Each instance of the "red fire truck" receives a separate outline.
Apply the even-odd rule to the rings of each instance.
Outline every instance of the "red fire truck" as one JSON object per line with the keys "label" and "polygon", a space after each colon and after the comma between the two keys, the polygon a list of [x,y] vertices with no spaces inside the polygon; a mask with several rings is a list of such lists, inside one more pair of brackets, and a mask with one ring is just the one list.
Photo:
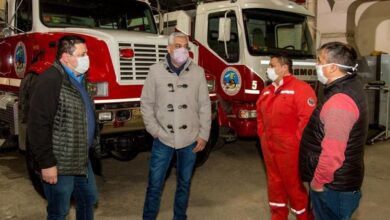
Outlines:
{"label": "red fire truck", "polygon": [[316,86],[315,65],[314,55],[315,50],[307,22],[312,14],[302,6],[288,0],[230,0],[198,4],[195,10],[170,12],[156,19],[163,28],[165,35],[175,30],[181,31],[191,36],[196,47],[195,54],[200,65],[209,73],[216,77],[216,87],[218,99],[218,107],[219,139],[221,144],[227,141],[234,141],[238,137],[256,137],[256,100],[267,82],[266,71],[271,55],[281,53],[287,54],[293,58],[294,75]]}
{"label": "red fire truck", "polygon": [[[30,88],[37,76],[48,68],[54,61],[58,39],[67,34],[77,34],[86,39],[91,63],[87,76],[88,82],[88,88],[93,94],[101,129],[103,152],[122,160],[128,160],[134,158],[139,151],[149,147],[145,142],[146,134],[140,111],[140,96],[143,84],[149,70],[149,66],[159,61],[166,55],[167,37],[158,34],[152,11],[148,2],[139,0],[5,0],[4,27],[0,36],[0,123],[4,134],[8,131],[8,142],[18,136],[19,149],[26,150],[26,140],[25,134]],[[214,90],[215,81],[212,76],[207,76],[211,97],[216,97]]]}

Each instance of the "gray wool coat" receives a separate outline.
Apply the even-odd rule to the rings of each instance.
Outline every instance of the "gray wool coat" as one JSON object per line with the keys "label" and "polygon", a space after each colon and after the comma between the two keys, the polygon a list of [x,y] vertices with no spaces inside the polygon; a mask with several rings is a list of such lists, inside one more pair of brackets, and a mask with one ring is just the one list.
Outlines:
{"label": "gray wool coat", "polygon": [[146,129],[154,138],[158,138],[164,144],[176,149],[183,148],[195,142],[198,137],[207,141],[209,137],[211,122],[211,107],[206,78],[203,69],[188,59],[183,69],[179,75],[170,70],[166,59],[156,64],[152,65],[142,91],[141,100],[141,111]]}

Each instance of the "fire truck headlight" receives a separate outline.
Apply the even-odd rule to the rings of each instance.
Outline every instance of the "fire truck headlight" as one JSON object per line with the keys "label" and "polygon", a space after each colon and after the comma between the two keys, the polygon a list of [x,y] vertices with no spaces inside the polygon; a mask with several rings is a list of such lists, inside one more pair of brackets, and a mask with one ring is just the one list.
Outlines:
{"label": "fire truck headlight", "polygon": [[240,110],[238,116],[241,119],[252,119],[257,117],[257,115],[256,110]]}
{"label": "fire truck headlight", "polygon": [[112,121],[112,113],[110,112],[100,112],[99,111],[98,116],[99,121]]}
{"label": "fire truck headlight", "polygon": [[207,85],[209,93],[214,93],[215,91],[215,80],[207,80]]}
{"label": "fire truck headlight", "polygon": [[107,97],[108,95],[108,82],[100,82],[96,83],[88,83],[88,89],[91,95],[95,97]]}

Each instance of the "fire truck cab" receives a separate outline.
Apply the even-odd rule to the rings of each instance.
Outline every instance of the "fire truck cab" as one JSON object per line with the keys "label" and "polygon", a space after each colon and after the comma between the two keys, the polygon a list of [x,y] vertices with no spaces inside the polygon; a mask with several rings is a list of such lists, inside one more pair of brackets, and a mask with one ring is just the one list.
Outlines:
{"label": "fire truck cab", "polygon": [[[158,62],[166,56],[167,50],[168,38],[158,34],[151,7],[147,1],[139,0],[5,0],[2,13],[0,41],[0,124],[1,136],[0,149],[13,144],[18,145],[20,150],[25,151],[27,158],[31,157],[26,138],[26,128],[31,90],[37,76],[50,67],[55,60],[58,40],[63,36],[69,34],[78,35],[86,39],[90,61],[90,69],[86,74],[89,91],[93,97],[101,130],[101,140],[103,156],[110,155],[120,160],[129,160],[133,158],[141,151],[150,150],[152,137],[145,130],[140,110],[140,97],[143,84],[147,76],[150,65]],[[207,158],[214,141],[210,140],[206,150],[198,155],[198,165],[202,164]],[[215,81],[213,76],[207,76],[211,97],[215,97],[214,89]],[[29,169],[34,185],[39,188],[40,183],[39,179],[35,178],[30,164]]]}
{"label": "fire truck cab", "polygon": [[101,133],[104,137],[101,142],[108,152],[120,159],[126,160],[135,156],[140,145],[138,137],[144,135],[144,127],[139,108],[139,99],[144,81],[147,75],[149,66],[159,61],[166,53],[167,38],[157,34],[157,30],[149,4],[145,1],[127,0],[123,1],[115,0],[101,0],[97,1],[87,0],[5,0],[5,7],[4,26],[0,40],[0,111],[2,124],[7,124],[10,134],[19,136],[19,146],[21,150],[25,150],[25,130],[30,92],[30,86],[34,83],[34,79],[51,65],[55,59],[58,39],[67,34],[76,34],[86,39],[91,63],[87,76],[88,88],[93,96],[101,129]]}
{"label": "fire truck cab", "polygon": [[[6,143],[17,138],[20,150],[26,150],[26,140],[25,136],[30,88],[37,76],[51,66],[55,59],[58,39],[67,34],[76,34],[86,39],[90,61],[90,68],[87,74],[88,88],[93,96],[101,131],[101,141],[104,152],[121,160],[128,160],[134,158],[139,151],[148,150],[148,135],[145,131],[140,110],[140,97],[144,81],[147,76],[150,65],[158,62],[166,56],[168,40],[166,36],[159,35],[149,3],[145,0],[5,0],[3,22],[4,27],[0,34],[0,124],[4,131],[9,133]],[[213,91],[214,80],[212,76],[207,76],[210,90]]]}
{"label": "fire truck cab", "polygon": [[261,91],[265,87],[267,82],[266,69],[269,65],[270,55],[282,53],[287,54],[293,58],[293,72],[297,77],[316,86],[315,65],[315,46],[307,22],[308,18],[312,17],[311,13],[302,6],[288,0],[233,0],[231,1],[221,1],[206,3],[200,3],[194,10],[184,11],[177,11],[164,14],[161,19],[160,26],[163,26],[164,34],[168,34],[176,29],[191,36],[194,44],[198,45],[197,52],[198,62],[205,70],[216,78],[216,87],[218,99],[218,120],[220,128],[219,136],[222,142],[233,141],[238,137],[257,137],[256,126],[256,101]]}

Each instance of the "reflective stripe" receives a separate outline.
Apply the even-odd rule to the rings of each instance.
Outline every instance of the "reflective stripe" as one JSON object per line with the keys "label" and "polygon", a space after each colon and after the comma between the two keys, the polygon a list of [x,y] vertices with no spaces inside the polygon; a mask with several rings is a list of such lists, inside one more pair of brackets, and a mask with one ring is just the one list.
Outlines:
{"label": "reflective stripe", "polygon": [[269,205],[272,206],[280,207],[284,207],[287,205],[284,203],[279,203],[269,202]]}
{"label": "reflective stripe", "polygon": [[[293,61],[294,66],[315,66],[315,62],[311,62],[297,61]],[[265,65],[269,65],[270,60],[262,60],[261,59],[260,64]]]}
{"label": "reflective stripe", "polygon": [[283,90],[279,93],[284,94],[295,94],[295,91],[293,90]]}
{"label": "reflective stripe", "polygon": [[3,85],[16,87],[20,87],[21,79],[14,78],[0,77],[0,85]]}
{"label": "reflective stripe", "polygon": [[260,91],[258,90],[250,90],[246,89],[245,92],[247,94],[260,94]]}
{"label": "reflective stripe", "polygon": [[267,95],[270,94],[270,91],[267,91],[263,93],[263,95]]}
{"label": "reflective stripe", "polygon": [[140,100],[140,98],[130,98],[128,99],[115,99],[99,100],[94,100],[94,102],[95,104],[108,103],[125,102],[141,101]]}
{"label": "reflective stripe", "polygon": [[291,207],[292,212],[293,212],[298,215],[303,213],[307,210],[305,208],[301,210],[296,210],[292,208]]}
{"label": "reflective stripe", "polygon": [[[133,102],[140,101],[140,98],[130,98],[126,99],[104,99],[94,100],[94,103],[97,104],[111,103],[128,102]],[[209,97],[213,97],[218,96],[214,93],[210,94],[209,93]]]}

